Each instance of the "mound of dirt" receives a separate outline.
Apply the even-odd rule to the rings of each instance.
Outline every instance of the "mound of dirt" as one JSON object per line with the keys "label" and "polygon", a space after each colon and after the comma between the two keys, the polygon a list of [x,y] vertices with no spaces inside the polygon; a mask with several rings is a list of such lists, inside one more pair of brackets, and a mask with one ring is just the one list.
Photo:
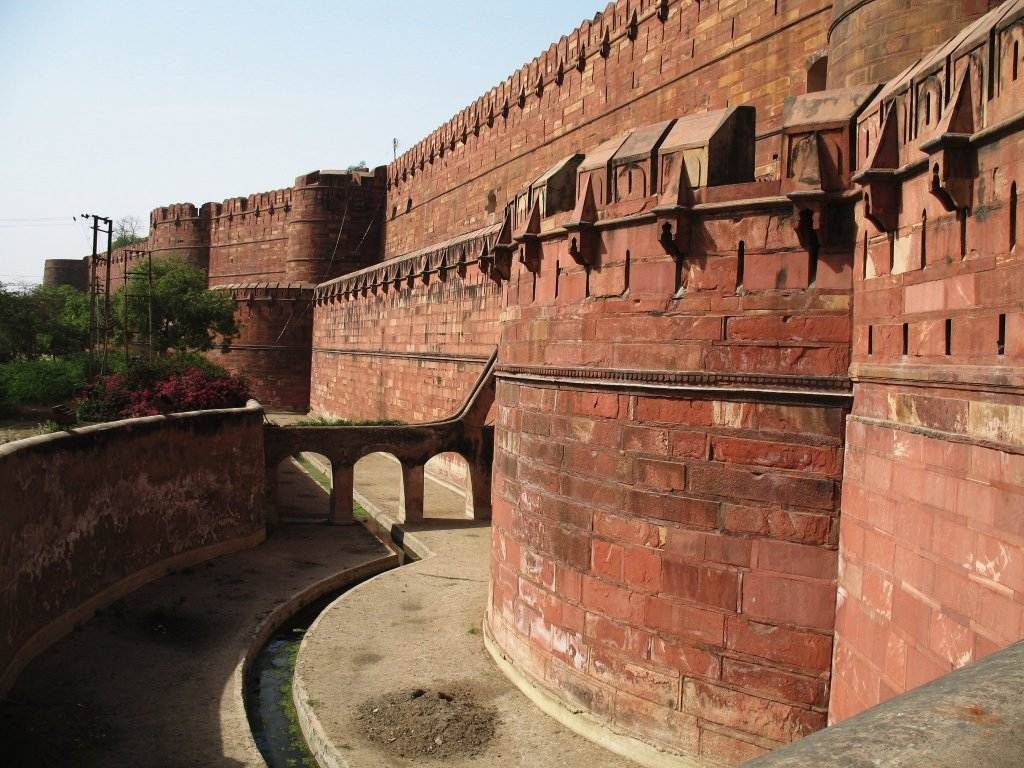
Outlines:
{"label": "mound of dirt", "polygon": [[356,719],[358,726],[369,740],[380,745],[389,753],[408,758],[425,757],[442,759],[460,756],[473,756],[481,753],[494,736],[497,717],[496,710],[475,703],[471,691],[460,687],[453,687],[443,691],[416,689],[388,694],[365,702],[357,708]]}

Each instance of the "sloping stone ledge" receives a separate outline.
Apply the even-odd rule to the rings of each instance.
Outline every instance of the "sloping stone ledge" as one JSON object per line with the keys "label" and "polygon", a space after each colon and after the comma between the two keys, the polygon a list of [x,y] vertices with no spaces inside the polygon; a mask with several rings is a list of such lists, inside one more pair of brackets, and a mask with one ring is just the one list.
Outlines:
{"label": "sloping stone ledge", "polygon": [[263,409],[252,400],[245,407],[130,419],[29,438],[0,446],[0,586],[0,695],[6,692],[29,661],[100,608],[171,571],[257,545],[265,538],[263,439]]}
{"label": "sloping stone ledge", "polygon": [[964,766],[984,766],[988,768],[1015,768],[1024,762],[1024,642],[1019,642],[971,666],[963,668],[877,706],[840,724],[826,729],[786,747],[745,764],[747,768],[821,768],[898,767],[958,768]]}

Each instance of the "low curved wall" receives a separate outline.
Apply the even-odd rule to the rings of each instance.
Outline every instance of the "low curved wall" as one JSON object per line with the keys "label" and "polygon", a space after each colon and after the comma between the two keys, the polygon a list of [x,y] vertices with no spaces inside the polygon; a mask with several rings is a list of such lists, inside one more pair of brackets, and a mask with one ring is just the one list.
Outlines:
{"label": "low curved wall", "polygon": [[19,672],[32,658],[98,609],[168,571],[257,544],[265,535],[263,504],[264,482],[262,407],[253,400],[244,408],[139,418],[35,437],[0,446],[0,660],[0,695],[10,688]]}

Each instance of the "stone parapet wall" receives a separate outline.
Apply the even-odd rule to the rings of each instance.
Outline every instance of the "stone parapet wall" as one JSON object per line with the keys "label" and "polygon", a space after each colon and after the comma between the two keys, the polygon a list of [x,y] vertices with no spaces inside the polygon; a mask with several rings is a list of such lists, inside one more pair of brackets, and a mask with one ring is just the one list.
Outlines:
{"label": "stone parapet wall", "polygon": [[805,92],[808,69],[825,48],[831,3],[824,0],[693,3],[674,0],[619,0],[578,27],[403,154],[388,169],[388,222],[385,251],[388,258],[500,220],[504,206],[530,181],[561,158],[599,144],[629,128],[701,111],[741,105],[757,108],[756,174],[778,178],[783,108],[786,97]]}
{"label": "stone parapet wall", "polygon": [[504,290],[481,271],[479,254],[498,232],[488,230],[339,278],[318,287],[314,312],[311,410],[319,414],[352,419],[395,419],[415,424],[450,416],[464,403],[498,342],[500,317]]}
{"label": "stone parapet wall", "polygon": [[247,408],[134,419],[32,438],[0,446],[0,486],[5,494],[0,529],[0,690],[7,689],[26,662],[101,607],[165,572],[258,543],[264,535],[264,470],[262,409],[253,401]]}

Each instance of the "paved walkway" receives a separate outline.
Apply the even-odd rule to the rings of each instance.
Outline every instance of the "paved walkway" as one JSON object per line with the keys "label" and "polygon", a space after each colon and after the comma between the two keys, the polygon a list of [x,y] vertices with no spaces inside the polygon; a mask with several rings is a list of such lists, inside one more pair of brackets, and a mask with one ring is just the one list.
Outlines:
{"label": "paved walkway", "polygon": [[[483,767],[494,768],[624,768],[635,765],[572,733],[544,714],[509,682],[484,650],[481,629],[488,589],[490,526],[465,520],[463,497],[438,484],[427,482],[425,505],[426,517],[441,518],[401,527],[408,543],[424,550],[427,558],[382,575],[351,590],[325,610],[305,635],[296,666],[295,690],[305,733],[322,766],[379,767],[443,764],[432,758],[410,759],[388,755],[362,736],[354,715],[359,704],[384,694],[415,689],[471,691],[477,702],[498,709],[496,737],[481,755],[443,761],[445,768]],[[398,505],[392,486],[380,483],[380,473],[390,470],[387,458],[367,457],[364,480],[359,489],[389,529]]]}
{"label": "paved walkway", "polygon": [[[287,609],[296,594],[330,578],[389,556],[388,550],[361,526],[337,527],[312,524],[283,525],[260,547],[173,574],[143,587],[102,612],[32,662],[0,708],[0,763],[4,768],[48,766],[158,767],[265,766],[251,736],[241,699],[241,660],[258,634],[261,623],[276,610]],[[293,468],[292,486],[307,493],[316,486]],[[304,498],[314,508],[327,507],[322,491],[320,499]],[[296,514],[314,514],[297,507]]]}

